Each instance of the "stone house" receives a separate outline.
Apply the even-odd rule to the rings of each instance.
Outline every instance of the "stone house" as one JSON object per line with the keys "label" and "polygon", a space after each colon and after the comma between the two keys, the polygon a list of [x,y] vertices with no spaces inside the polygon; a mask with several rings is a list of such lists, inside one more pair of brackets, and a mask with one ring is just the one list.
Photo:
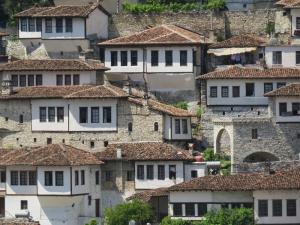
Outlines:
{"label": "stone house", "polygon": [[2,149],[0,162],[1,166],[5,168],[6,177],[4,191],[5,189],[5,203],[1,200],[1,208],[5,208],[5,219],[13,219],[17,217],[30,218],[42,225],[51,224],[59,225],[64,224],[72,225],[77,224],[83,224],[93,218],[101,219],[101,204],[100,200],[101,196],[101,179],[100,166],[103,162],[97,159],[93,154],[70,146],[57,144],[29,149],[15,149],[17,150]]}
{"label": "stone house", "polygon": [[169,214],[173,219],[196,220],[202,220],[204,215],[211,210],[218,210],[222,208],[238,208],[242,207],[254,209],[254,217],[257,223],[266,225],[277,224],[299,224],[299,215],[300,211],[299,206],[300,202],[299,195],[300,184],[299,183],[300,177],[299,168],[294,168],[294,170],[277,172],[274,174],[260,174],[256,173],[229,175],[230,176],[208,176],[199,178],[173,186],[169,188]]}
{"label": "stone house", "polygon": [[108,18],[110,15],[100,4],[96,3],[94,4],[90,4],[78,6],[74,5],[65,5],[49,7],[34,7],[21,12],[15,15],[18,20],[19,27],[18,34],[20,40],[27,50],[27,54],[29,54],[40,49],[44,50],[46,55],[51,58],[79,58],[79,56],[94,50],[95,43],[100,39],[108,39]]}
{"label": "stone house", "polygon": [[103,53],[101,59],[110,70],[107,74],[108,80],[119,83],[125,80],[129,80],[134,84],[138,86],[145,86],[151,92],[159,96],[167,97],[177,95],[179,100],[195,101],[197,95],[196,90],[195,76],[204,72],[205,64],[204,49],[211,40],[193,31],[174,25],[159,25],[137,33],[132,34],[127,36],[123,36],[106,41],[98,43]]}

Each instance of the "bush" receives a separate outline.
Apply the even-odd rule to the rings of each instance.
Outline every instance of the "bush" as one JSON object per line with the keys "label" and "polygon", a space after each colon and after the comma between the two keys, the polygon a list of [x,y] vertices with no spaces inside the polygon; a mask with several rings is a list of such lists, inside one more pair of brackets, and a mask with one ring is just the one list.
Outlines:
{"label": "bush", "polygon": [[171,219],[171,217],[165,217],[160,224],[161,225],[192,225],[191,222],[182,220],[180,219]]}
{"label": "bush", "polygon": [[93,219],[90,221],[91,222],[84,224],[87,225],[98,225],[98,224],[97,220]]}
{"label": "bush", "polygon": [[176,107],[177,108],[178,108],[186,110],[188,109],[188,103],[186,101],[183,101],[179,102],[173,105]]}
{"label": "bush", "polygon": [[150,205],[141,201],[137,200],[134,200],[131,202],[120,204],[113,208],[107,208],[105,211],[104,219],[106,225],[128,225],[129,221],[131,220],[135,220],[137,224],[143,225],[149,222],[152,222],[153,218],[153,212]]}

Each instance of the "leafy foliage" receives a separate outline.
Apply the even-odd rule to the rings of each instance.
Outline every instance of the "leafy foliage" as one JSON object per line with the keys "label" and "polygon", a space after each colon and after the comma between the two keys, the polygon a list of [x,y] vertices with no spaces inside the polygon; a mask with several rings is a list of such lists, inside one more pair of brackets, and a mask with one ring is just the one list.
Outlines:
{"label": "leafy foliage", "polygon": [[230,156],[217,154],[214,153],[214,149],[210,148],[208,148],[203,152],[205,161],[221,161],[221,171],[223,175],[229,175],[230,173],[231,167],[231,163]]}
{"label": "leafy foliage", "polygon": [[142,202],[138,200],[134,200],[134,201],[126,203],[120,204],[113,208],[107,208],[105,211],[105,224],[108,225],[128,225],[129,221],[131,220],[135,220],[137,224],[141,224],[139,225],[145,224],[149,222],[152,222],[153,218],[153,212],[150,205],[146,203]]}
{"label": "leafy foliage", "polygon": [[160,225],[191,225],[191,222],[179,219],[171,219],[171,217],[166,217],[161,221]]}
{"label": "leafy foliage", "polygon": [[188,103],[186,101],[183,101],[179,102],[173,105],[176,107],[177,108],[178,108],[186,110],[188,109]]}
{"label": "leafy foliage", "polygon": [[87,225],[98,225],[97,220],[93,219],[90,221],[91,222],[84,224]]}
{"label": "leafy foliage", "polygon": [[275,33],[275,23],[270,21],[269,21],[266,26],[266,33],[270,35]]}

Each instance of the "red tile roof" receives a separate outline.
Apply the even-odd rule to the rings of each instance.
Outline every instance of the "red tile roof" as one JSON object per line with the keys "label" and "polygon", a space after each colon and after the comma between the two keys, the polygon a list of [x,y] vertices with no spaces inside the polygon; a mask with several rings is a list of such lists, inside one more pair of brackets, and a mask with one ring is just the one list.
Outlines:
{"label": "red tile roof", "polygon": [[23,11],[16,14],[15,17],[86,17],[97,8],[98,8],[103,12],[108,15],[110,14],[99,4],[91,4],[89,5],[82,5],[84,6],[77,5],[79,6],[73,5],[63,5],[51,7],[33,7],[29,9]]}
{"label": "red tile roof", "polygon": [[288,85],[272,91],[265,94],[264,96],[268,97],[285,96],[300,96],[300,83],[295,83],[291,84],[288,84]]}
{"label": "red tile roof", "polygon": [[0,37],[7,36],[8,36],[8,34],[1,32],[0,33]]}
{"label": "red tile roof", "polygon": [[216,43],[209,46],[210,49],[223,48],[233,48],[252,47],[256,47],[261,46],[261,45],[266,43],[266,42],[263,38],[256,36],[252,34],[246,34],[244,35],[234,36],[228,39],[221,42]]}
{"label": "red tile roof", "polygon": [[101,152],[95,153],[97,157],[101,160],[106,161],[117,160],[117,150],[121,148],[122,155],[122,159],[130,161],[193,161],[193,156],[186,150],[177,148],[172,145],[164,143],[158,142],[136,142],[132,143],[123,143],[109,144],[105,150]]}
{"label": "red tile roof", "polygon": [[267,68],[269,69],[257,68],[243,67],[237,66],[233,66],[228,68],[224,69],[217,70],[206,74],[198,76],[197,79],[208,79],[206,80],[213,79],[266,79],[293,78],[300,78],[300,69],[292,68]]}
{"label": "red tile roof", "polygon": [[102,42],[98,43],[101,46],[114,46],[135,45],[192,45],[204,43],[209,43],[209,40],[197,33],[175,25],[160,25],[155,27],[154,27],[135,34],[117,38]]}
{"label": "red tile roof", "polygon": [[279,1],[275,4],[283,6],[285,8],[300,8],[300,0],[281,0]]}
{"label": "red tile roof", "polygon": [[110,70],[103,65],[103,64],[98,61],[89,61],[65,59],[50,59],[48,60],[19,60],[4,64],[0,64],[0,71],[85,71],[106,70]]}
{"label": "red tile roof", "polygon": [[10,150],[7,154],[1,155],[0,160],[0,165],[5,166],[20,165],[43,166],[73,166],[94,165],[98,165],[103,163],[99,160],[91,153],[71,146],[59,144],[51,144],[53,145],[48,145],[44,147],[40,147],[29,149],[31,150],[25,149]]}
{"label": "red tile roof", "polygon": [[127,200],[132,200],[136,199],[141,200],[145,202],[149,202],[153,197],[167,197],[169,193],[168,188],[160,188],[156,189],[148,190],[140,192],[139,192],[133,195],[126,199]]}
{"label": "red tile roof", "polygon": [[37,99],[62,98],[66,99],[91,98],[96,98],[94,99],[103,98],[127,98],[128,96],[126,92],[121,89],[111,85],[102,85],[98,86],[84,85],[79,86],[42,86],[28,87],[17,89],[13,94],[9,95],[0,95],[0,99]]}

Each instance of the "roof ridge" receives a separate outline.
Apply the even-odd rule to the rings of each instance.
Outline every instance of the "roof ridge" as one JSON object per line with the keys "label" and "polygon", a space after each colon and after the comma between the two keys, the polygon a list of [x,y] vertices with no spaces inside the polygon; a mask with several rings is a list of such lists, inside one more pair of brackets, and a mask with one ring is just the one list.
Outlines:
{"label": "roof ridge", "polygon": [[[165,28],[182,37],[189,40],[189,41],[194,42],[194,40],[190,38],[185,35],[180,33],[177,31],[172,29],[170,26],[175,26],[179,28],[180,29],[185,29],[183,28],[182,28],[176,25],[163,25]],[[190,30],[189,32],[191,32]]]}
{"label": "roof ridge", "polygon": [[[72,96],[73,95],[77,94],[84,91],[87,91],[96,87],[99,87],[97,86],[87,86],[89,85],[85,86],[88,87],[86,89],[75,91],[73,93],[65,95],[64,97],[63,95],[63,98],[67,98]],[[68,86],[71,87],[75,87],[73,86]],[[65,87],[63,86],[62,86],[60,87]],[[82,86],[84,86],[83,84]]]}
{"label": "roof ridge", "polygon": [[[59,7],[61,6],[53,6],[55,7],[50,7],[44,8],[46,9],[42,11],[34,14],[34,16],[38,16],[38,15],[48,11],[50,11]],[[42,8],[44,7],[39,7]]]}
{"label": "roof ridge", "polygon": [[[113,88],[112,89],[110,85],[103,85],[103,87],[108,89],[113,92],[118,96],[121,94],[119,93],[115,90]],[[122,89],[122,91],[123,91],[123,90]]]}
{"label": "roof ridge", "polygon": [[65,153],[67,150],[63,144],[58,144],[58,146],[63,150],[58,152],[61,154],[62,154],[62,155],[69,164],[70,166],[71,164],[71,163]]}

